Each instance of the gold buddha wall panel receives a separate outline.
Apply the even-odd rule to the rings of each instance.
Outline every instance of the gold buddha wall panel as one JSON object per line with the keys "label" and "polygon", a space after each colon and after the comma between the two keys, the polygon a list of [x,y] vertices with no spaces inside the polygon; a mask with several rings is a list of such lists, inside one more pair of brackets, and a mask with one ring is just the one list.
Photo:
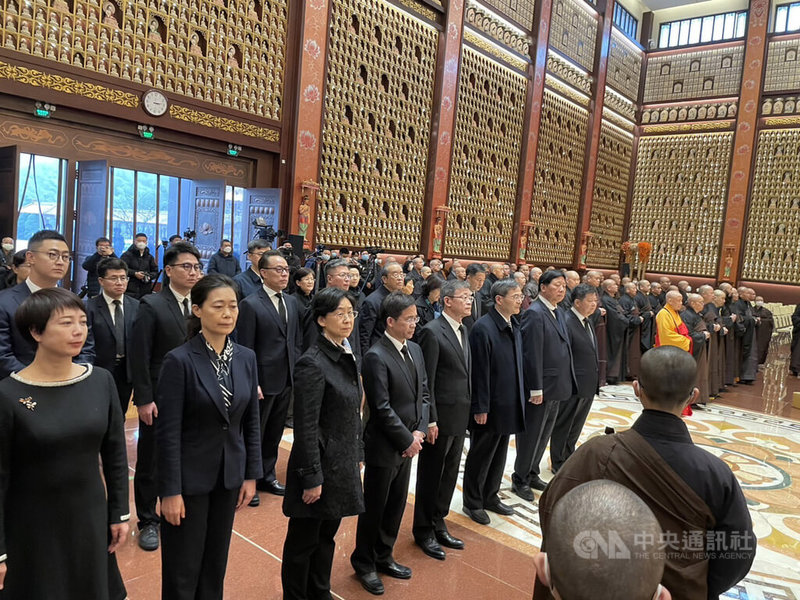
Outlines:
{"label": "gold buddha wall panel", "polygon": [[742,273],[742,279],[794,284],[800,284],[800,129],[769,129],[759,133],[748,221],[746,225],[745,246]]}
{"label": "gold buddha wall panel", "polygon": [[716,271],[720,249],[719,243],[729,177],[733,132],[643,136],[639,142],[629,235],[630,241],[651,243],[653,248],[647,268],[651,271],[713,277]]}
{"label": "gold buddha wall panel", "polygon": [[571,59],[590,72],[593,70],[598,29],[598,21],[595,13],[584,0],[553,0],[549,46]]}
{"label": "gold buddha wall panel", "polygon": [[604,119],[601,125],[601,134],[598,152],[596,177],[593,196],[590,231],[593,235],[589,238],[587,264],[593,267],[615,268],[619,265],[620,248],[623,241],[624,226],[627,204],[628,186],[631,174],[633,145],[633,135],[608,122]]}
{"label": "gold buddha wall panel", "polygon": [[575,247],[575,236],[584,175],[584,160],[588,129],[588,110],[546,87],[543,99],[531,212],[531,220],[534,224],[529,228],[526,259],[537,264],[568,264],[572,263]]}
{"label": "gold buddha wall panel", "polygon": [[287,27],[287,0],[181,0],[177,2],[162,0],[54,0],[4,0],[0,2],[1,44],[3,48],[145,85],[264,118],[281,121]]}
{"label": "gold buddha wall panel", "polygon": [[506,17],[512,20],[525,29],[529,31],[533,28],[534,10],[534,3],[530,0],[484,0],[484,4],[497,11]]}
{"label": "gold buddha wall panel", "polygon": [[712,49],[666,55],[656,55],[648,58],[644,89],[644,103],[664,102],[739,95],[744,55],[744,46],[736,46],[719,49]]}
{"label": "gold buddha wall panel", "polygon": [[764,84],[764,92],[772,92],[794,91],[800,88],[800,39],[770,41],[769,43]]}
{"label": "gold buddha wall panel", "polygon": [[414,252],[419,251],[424,203],[438,34],[434,27],[382,0],[333,0],[321,151],[320,184],[317,213],[316,240],[323,244],[363,247],[377,245],[393,251]]}
{"label": "gold buddha wall panel", "polygon": [[642,52],[637,48],[620,32],[616,28],[612,28],[608,65],[607,80],[607,85],[631,101],[636,102],[638,98],[641,75],[642,57]]}
{"label": "gold buddha wall panel", "polygon": [[453,140],[453,154],[448,206],[451,210],[447,217],[444,250],[446,255],[507,260],[510,254],[521,149],[527,87],[527,78],[468,47],[464,47],[463,52]]}

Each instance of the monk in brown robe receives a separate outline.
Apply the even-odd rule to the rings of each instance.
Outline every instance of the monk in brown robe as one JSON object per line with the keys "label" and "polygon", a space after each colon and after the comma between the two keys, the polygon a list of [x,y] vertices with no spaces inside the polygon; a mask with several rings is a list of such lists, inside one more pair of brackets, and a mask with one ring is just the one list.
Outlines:
{"label": "monk in brown robe", "polygon": [[[680,415],[687,404],[698,401],[699,391],[693,385],[696,375],[696,363],[688,352],[672,346],[663,346],[649,351],[642,356],[639,379],[632,386],[644,409],[630,430],[617,434],[595,437],[580,446],[549,483],[539,502],[539,513],[543,534],[542,551],[548,552],[550,541],[548,537],[556,503],[572,489],[588,481],[603,479],[615,481],[634,491],[653,511],[664,533],[666,562],[662,583],[677,600],[715,600],[747,575],[755,557],[756,541],[744,495],[731,469],[722,460],[694,444],[687,428]],[[535,600],[553,599],[550,589],[537,581],[534,591]]]}
{"label": "monk in brown robe", "polygon": [[764,299],[760,296],[755,296],[755,306],[753,309],[753,314],[759,321],[756,332],[758,364],[761,365],[765,363],[767,358],[770,343],[774,329],[774,318],[773,313],[764,306]]}
{"label": "monk in brown robe", "polygon": [[697,374],[694,385],[700,391],[699,400],[699,405],[705,405],[709,399],[708,354],[708,341],[711,336],[706,323],[701,314],[704,307],[702,296],[690,292],[687,296],[687,306],[681,314],[683,320],[686,324],[693,342],[692,347],[692,354],[697,364]]}
{"label": "monk in brown robe", "polygon": [[[701,314],[711,335],[708,346],[708,353],[709,375],[708,379],[709,393],[709,398],[716,399],[724,386],[722,379],[722,371],[724,367],[724,345],[724,336],[722,322],[718,307],[715,303],[715,292],[711,286],[705,285],[698,288],[705,304]],[[724,293],[721,293],[722,297],[722,303],[724,303]]]}
{"label": "monk in brown robe", "polygon": [[623,293],[620,297],[619,303],[625,315],[628,318],[629,324],[626,334],[627,351],[626,353],[627,363],[627,379],[632,380],[638,376],[639,364],[642,352],[640,347],[641,333],[641,326],[644,320],[636,300],[637,288],[636,284],[629,282],[624,284]]}

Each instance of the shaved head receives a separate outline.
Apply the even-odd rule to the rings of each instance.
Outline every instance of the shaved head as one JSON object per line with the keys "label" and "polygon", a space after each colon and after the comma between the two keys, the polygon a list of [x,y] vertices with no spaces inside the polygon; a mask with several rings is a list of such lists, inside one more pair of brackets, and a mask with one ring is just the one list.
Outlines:
{"label": "shaved head", "polygon": [[690,397],[692,393],[696,376],[697,366],[695,361],[691,354],[675,346],[660,346],[644,353],[641,360],[638,386],[640,398],[646,398],[654,407],[670,412],[683,405]]}
{"label": "shaved head", "polygon": [[[657,548],[663,535],[660,524],[646,503],[627,487],[608,480],[596,480],[579,485],[564,495],[555,505],[546,535],[546,551],[553,587],[561,598],[572,600],[609,600],[619,598],[643,600],[652,598],[663,576],[665,557]],[[611,552],[596,551],[597,536],[606,542],[612,539],[630,549],[629,555],[618,556]],[[648,548],[641,549],[643,539]]]}

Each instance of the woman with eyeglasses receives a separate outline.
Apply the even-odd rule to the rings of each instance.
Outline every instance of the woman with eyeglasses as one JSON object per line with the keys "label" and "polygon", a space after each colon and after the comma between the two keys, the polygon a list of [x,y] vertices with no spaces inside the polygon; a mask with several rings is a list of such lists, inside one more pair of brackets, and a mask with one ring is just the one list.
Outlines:
{"label": "woman with eyeglasses", "polygon": [[362,395],[358,366],[347,339],[353,329],[355,318],[353,302],[347,291],[328,286],[316,294],[311,305],[312,316],[319,330],[319,337],[298,362],[295,368],[294,440],[288,464],[286,490],[282,509],[289,520],[283,553],[282,578],[284,600],[303,600],[311,598],[330,598],[330,577],[335,547],[334,537],[343,517],[357,515],[364,509],[360,472],[360,464],[363,460],[360,410]]}
{"label": "woman with eyeglasses", "polygon": [[315,283],[315,277],[314,272],[310,269],[304,267],[297,270],[291,277],[294,290],[293,294],[298,304],[302,314],[304,315],[311,305]]}
{"label": "woman with eyeglasses", "polygon": [[256,359],[254,352],[230,340],[238,315],[237,285],[227,275],[213,274],[200,279],[191,290],[192,315],[187,326],[188,341],[165,356],[158,386],[158,418],[156,422],[159,491],[161,511],[162,600],[190,599],[221,600],[235,511],[249,503],[256,491],[255,482],[262,474]]}

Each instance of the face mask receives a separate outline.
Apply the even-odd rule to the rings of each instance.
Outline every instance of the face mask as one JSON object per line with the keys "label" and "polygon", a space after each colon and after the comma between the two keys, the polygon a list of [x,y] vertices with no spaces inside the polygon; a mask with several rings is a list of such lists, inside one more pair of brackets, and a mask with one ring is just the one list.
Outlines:
{"label": "face mask", "polygon": [[361,259],[365,261],[368,260],[369,256],[370,255],[366,254],[367,253],[361,255]]}
{"label": "face mask", "polygon": [[222,251],[224,254],[228,254],[232,251],[231,247],[224,247],[223,246]]}
{"label": "face mask", "polygon": [[755,302],[756,306],[763,306],[764,302],[762,301],[757,301]]}
{"label": "face mask", "polygon": [[331,257],[334,259],[338,258],[338,254],[336,253],[332,253]]}
{"label": "face mask", "polygon": [[147,246],[148,245],[144,242],[136,242],[135,246],[139,251],[144,250]]}
{"label": "face mask", "polygon": [[324,261],[326,261],[330,260],[331,256],[328,254],[323,254],[322,257]]}
{"label": "face mask", "polygon": [[10,252],[15,249],[13,244],[2,244],[2,248],[7,252]]}

